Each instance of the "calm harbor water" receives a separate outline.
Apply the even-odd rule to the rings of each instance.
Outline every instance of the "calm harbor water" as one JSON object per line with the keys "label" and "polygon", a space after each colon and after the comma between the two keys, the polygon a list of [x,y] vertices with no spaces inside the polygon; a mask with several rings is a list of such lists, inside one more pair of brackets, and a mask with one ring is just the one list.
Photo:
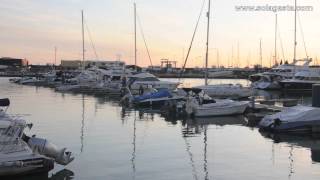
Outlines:
{"label": "calm harbor water", "polygon": [[[8,78],[0,78],[0,97],[8,97],[12,101],[8,113],[18,114],[34,124],[31,131],[26,131],[29,135],[35,134],[39,137],[44,137],[61,147],[66,147],[73,152],[75,159],[72,163],[65,167],[57,165],[54,170],[49,173],[48,179],[97,179],[120,180],[128,179],[151,180],[175,180],[180,179],[187,180],[210,179],[247,179],[251,180],[270,179],[320,179],[320,138],[315,137],[303,136],[261,134],[256,128],[248,127],[246,119],[242,116],[234,117],[190,119],[183,120],[167,119],[158,114],[151,111],[138,111],[122,108],[119,104],[119,99],[105,96],[96,97],[91,95],[60,93],[48,88],[16,85],[8,82]],[[235,83],[248,84],[246,80],[211,80],[211,83]],[[201,84],[203,80],[195,79],[187,79],[182,82],[187,86]],[[280,93],[274,93],[259,92],[271,96],[284,96]],[[309,103],[310,97],[299,96],[305,103]],[[42,176],[28,178],[31,179],[46,179]]]}

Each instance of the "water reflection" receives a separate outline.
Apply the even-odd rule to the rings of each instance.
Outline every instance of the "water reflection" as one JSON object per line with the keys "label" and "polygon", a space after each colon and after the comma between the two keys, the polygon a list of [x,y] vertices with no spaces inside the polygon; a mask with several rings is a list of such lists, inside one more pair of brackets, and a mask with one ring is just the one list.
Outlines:
{"label": "water reflection", "polygon": [[[309,149],[310,149],[311,155],[311,157],[310,157],[313,162],[318,163],[320,162],[320,136],[316,134],[312,135],[300,134],[276,134],[263,132],[259,132],[265,137],[271,139],[277,144],[280,143],[286,143],[292,147],[303,147]],[[293,154],[293,149],[292,152],[289,154]]]}
{"label": "water reflection", "polygon": [[186,137],[183,129],[182,132],[182,133],[186,148],[186,151],[188,155],[192,169],[192,171],[193,179],[198,180],[198,175],[194,159],[194,157],[191,151],[191,146],[187,138],[187,135]]}
{"label": "water reflection", "polygon": [[84,135],[85,119],[85,97],[86,96],[82,95],[82,117],[81,126],[81,130],[80,134],[81,134],[80,138],[81,144],[80,151],[82,154],[84,147]]}
{"label": "water reflection", "polygon": [[[21,93],[16,89],[17,93],[12,95],[13,104],[12,111],[33,114],[30,120],[35,121],[48,139],[52,139],[60,144],[68,146],[82,152],[69,167],[73,171],[63,170],[56,173],[26,177],[22,179],[72,179],[75,173],[78,179],[166,179],[183,179],[187,180],[194,179],[278,179],[300,179],[302,175],[307,179],[318,179],[320,156],[320,138],[308,136],[261,134],[269,139],[262,137],[256,129],[252,130],[242,126],[247,126],[247,120],[244,116],[230,117],[187,118],[167,117],[162,117],[159,110],[149,109],[133,109],[126,107],[119,107],[119,97],[98,96],[56,93],[49,89],[38,88],[36,93],[32,88],[24,88],[25,93]],[[303,98],[305,103],[309,97],[304,95],[299,96],[282,94],[282,92],[269,92],[265,95],[272,99],[286,97]],[[73,132],[64,140],[62,134],[51,130],[55,128],[60,128],[62,132]],[[36,104],[47,105],[32,107],[27,105],[29,98],[37,100]],[[5,95],[13,92],[1,84],[0,89]],[[57,114],[57,117],[49,117],[43,121],[43,117],[48,114]],[[305,162],[305,156],[309,160],[309,151],[313,163]],[[77,129],[70,129],[71,123],[77,123]],[[65,108],[69,113],[61,113]],[[280,148],[279,143],[286,144]],[[163,150],[170,147],[169,152]],[[70,119],[75,121],[64,121]],[[25,86],[16,86],[20,88]]]}
{"label": "water reflection", "polygon": [[203,139],[204,145],[204,166],[203,164],[204,168],[204,172],[205,176],[204,176],[205,178],[203,179],[208,180],[209,172],[208,173],[208,169],[207,165],[208,167],[207,152],[207,144],[208,146],[207,141],[207,126],[203,127],[205,128],[204,131],[204,141]]}
{"label": "water reflection", "polygon": [[229,125],[246,125],[246,122],[244,116],[237,116],[233,117],[214,117],[198,118],[190,119],[190,118],[182,120],[182,136],[185,142],[186,146],[186,151],[189,157],[191,166],[192,168],[192,173],[195,180],[199,179],[199,175],[195,163],[193,154],[191,150],[191,145],[188,139],[191,137],[203,135],[203,178],[206,180],[210,179],[209,178],[208,157],[207,159],[208,141],[208,133],[207,133],[209,124],[210,125],[214,125],[222,127],[222,126]]}
{"label": "water reflection", "polygon": [[133,129],[133,135],[132,146],[133,144],[132,156],[131,160],[133,173],[133,179],[135,179],[136,171],[135,158],[136,160],[136,111],[134,114]]}
{"label": "water reflection", "polygon": [[233,116],[213,117],[205,117],[197,118],[199,117],[193,118],[189,118],[182,120],[182,125],[184,126],[183,131],[183,135],[186,136],[193,136],[200,133],[205,131],[206,130],[208,125],[215,125],[218,127],[220,127],[228,125],[237,125],[246,126],[247,124],[247,122],[244,116],[240,115],[238,116]]}

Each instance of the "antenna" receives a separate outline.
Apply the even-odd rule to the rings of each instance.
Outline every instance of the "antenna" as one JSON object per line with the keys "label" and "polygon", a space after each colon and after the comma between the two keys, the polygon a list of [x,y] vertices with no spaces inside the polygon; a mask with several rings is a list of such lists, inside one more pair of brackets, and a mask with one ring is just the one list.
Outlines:
{"label": "antenna", "polygon": [[217,67],[219,68],[220,67],[219,60],[219,49],[217,49],[217,55],[216,53],[217,57],[216,56],[217,59]]}
{"label": "antenna", "polygon": [[57,51],[57,47],[55,45],[54,50],[54,66],[56,66],[56,59]]}
{"label": "antenna", "polygon": [[237,43],[237,64],[236,62],[237,66],[238,68],[239,66],[240,61],[239,56],[239,40]]}
{"label": "antenna", "polygon": [[231,63],[232,67],[234,67],[234,49],[232,44],[232,50]]}

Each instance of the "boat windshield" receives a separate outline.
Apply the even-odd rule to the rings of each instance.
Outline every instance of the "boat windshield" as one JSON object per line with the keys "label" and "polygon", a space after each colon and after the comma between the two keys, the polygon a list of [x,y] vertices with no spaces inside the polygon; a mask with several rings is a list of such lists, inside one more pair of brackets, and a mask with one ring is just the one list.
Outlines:
{"label": "boat windshield", "polygon": [[121,76],[113,76],[111,80],[113,81],[117,81],[121,80]]}

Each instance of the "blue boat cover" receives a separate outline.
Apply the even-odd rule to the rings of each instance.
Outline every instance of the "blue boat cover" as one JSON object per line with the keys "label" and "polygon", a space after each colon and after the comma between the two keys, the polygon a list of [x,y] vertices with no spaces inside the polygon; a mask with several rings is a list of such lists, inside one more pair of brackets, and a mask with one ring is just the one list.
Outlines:
{"label": "blue boat cover", "polygon": [[164,89],[160,90],[156,92],[150,93],[143,95],[135,97],[134,96],[134,101],[138,102],[148,99],[154,99],[158,98],[171,97],[171,95],[169,91],[167,90]]}

